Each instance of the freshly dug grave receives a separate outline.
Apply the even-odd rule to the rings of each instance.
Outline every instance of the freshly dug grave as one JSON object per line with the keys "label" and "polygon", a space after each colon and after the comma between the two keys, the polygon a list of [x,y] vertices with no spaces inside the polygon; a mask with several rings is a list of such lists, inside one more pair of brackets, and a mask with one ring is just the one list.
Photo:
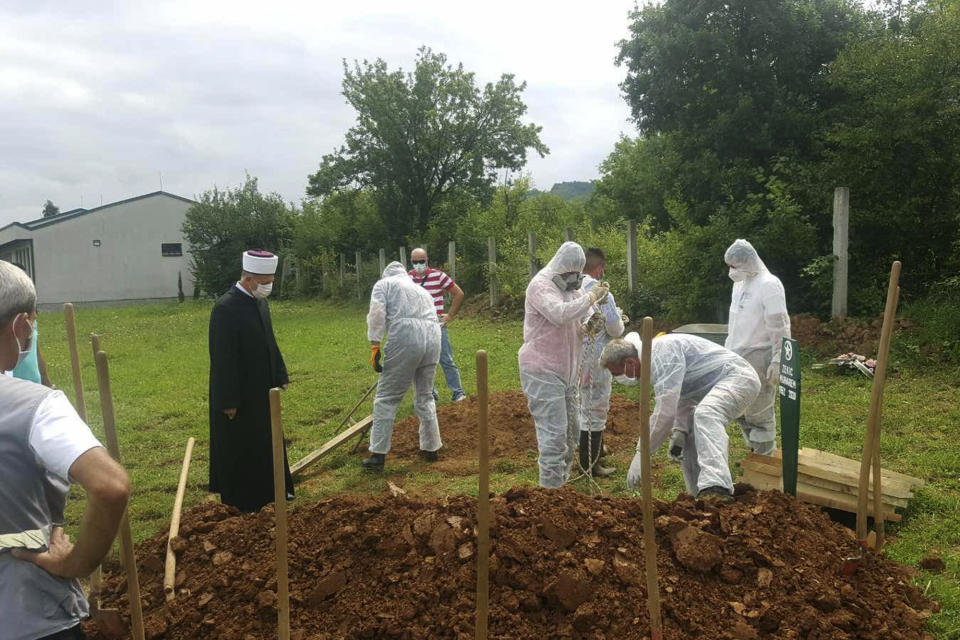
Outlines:
{"label": "freshly dug grave", "polygon": [[[526,458],[528,451],[536,453],[537,443],[533,419],[527,407],[526,396],[520,391],[507,391],[490,395],[488,424],[489,440],[489,455],[493,458]],[[478,401],[475,395],[462,402],[438,406],[437,414],[443,445],[439,461],[430,467],[446,473],[476,473],[478,454]],[[634,451],[639,431],[639,408],[637,403],[615,393],[612,397],[604,439],[611,450]],[[389,457],[415,459],[419,450],[418,417],[412,416],[395,424]]]}
{"label": "freshly dug grave", "polygon": [[[841,578],[840,565],[857,550],[852,536],[814,508],[779,493],[741,489],[735,503],[715,507],[683,495],[674,502],[655,504],[660,586],[666,638],[756,638],[916,640],[932,638],[922,630],[934,605],[909,583],[909,569],[868,552],[852,579]],[[334,497],[293,511],[290,518],[291,625],[294,639],[331,640],[340,638],[473,639],[476,564],[475,499],[461,497],[425,502],[405,497]],[[567,488],[554,491],[520,488],[492,499],[490,637],[507,639],[586,638],[637,639],[648,637],[640,502],[634,499],[587,496]],[[162,583],[165,536],[143,542],[136,548],[149,639],[275,639],[277,618],[272,506],[257,514],[239,515],[231,508],[209,502],[184,514],[178,548],[177,601],[165,604]],[[104,606],[127,610],[124,578],[114,570],[105,575]],[[93,638],[105,638],[91,622],[86,625]]]}

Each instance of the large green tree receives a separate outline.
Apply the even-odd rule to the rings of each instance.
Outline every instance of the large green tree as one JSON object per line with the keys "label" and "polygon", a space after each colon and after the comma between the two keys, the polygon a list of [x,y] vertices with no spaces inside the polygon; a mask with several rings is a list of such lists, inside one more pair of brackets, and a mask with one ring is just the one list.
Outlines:
{"label": "large green tree", "polygon": [[182,229],[192,259],[191,269],[197,286],[208,296],[216,296],[224,292],[240,275],[242,253],[248,249],[257,248],[279,253],[288,247],[291,241],[296,211],[285,203],[279,194],[261,194],[255,177],[247,176],[244,184],[238,188],[223,190],[216,188],[207,191],[188,209]]}
{"label": "large green tree", "polygon": [[381,218],[394,240],[414,234],[425,235],[435,209],[451,194],[464,193],[482,200],[490,199],[498,168],[518,170],[525,165],[528,148],[543,156],[548,150],[539,137],[541,127],[521,121],[527,109],[521,98],[526,83],[517,84],[511,74],[503,74],[497,82],[478,88],[473,73],[447,63],[446,56],[421,47],[412,72],[390,71],[385,61],[344,63],[343,95],[357,113],[356,122],[347,132],[344,146],[323,157],[318,171],[309,177],[308,196],[323,197],[346,189],[369,188],[381,194]]}

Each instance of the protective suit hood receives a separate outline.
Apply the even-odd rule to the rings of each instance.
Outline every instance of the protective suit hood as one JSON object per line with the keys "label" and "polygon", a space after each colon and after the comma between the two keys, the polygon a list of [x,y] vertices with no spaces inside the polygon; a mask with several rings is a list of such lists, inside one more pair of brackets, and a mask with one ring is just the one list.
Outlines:
{"label": "protective suit hood", "polygon": [[585,265],[585,254],[583,248],[578,244],[571,241],[563,243],[542,271],[548,278],[558,274],[573,272],[582,272]]}
{"label": "protective suit hood", "polygon": [[736,239],[725,252],[724,259],[727,264],[736,269],[758,275],[769,271],[768,270],[751,243],[744,239]]}
{"label": "protective suit hood", "polygon": [[386,266],[380,278],[387,278],[399,276],[407,276],[407,271],[399,261],[394,261]]}

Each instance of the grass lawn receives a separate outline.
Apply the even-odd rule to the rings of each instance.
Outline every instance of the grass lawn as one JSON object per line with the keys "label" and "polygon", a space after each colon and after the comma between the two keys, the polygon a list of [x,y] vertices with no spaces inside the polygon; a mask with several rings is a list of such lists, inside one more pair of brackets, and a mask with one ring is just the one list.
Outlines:
{"label": "grass lawn", "polygon": [[[108,353],[122,461],[131,474],[134,490],[130,511],[135,538],[143,539],[167,528],[187,437],[196,438],[185,506],[189,507],[207,497],[208,428],[207,405],[209,301],[76,310],[88,419],[96,435],[103,436],[95,373],[88,337],[92,331],[101,335],[101,348]],[[932,552],[942,554],[948,570],[938,575],[921,572],[916,581],[944,607],[930,622],[938,638],[960,639],[960,406],[960,380],[937,369],[898,368],[888,380],[883,417],[882,455],[884,466],[928,480],[905,514],[901,525],[887,528],[897,541],[886,549],[889,556],[913,567]],[[315,302],[273,302],[273,320],[292,382],[283,399],[283,415],[291,462],[324,443],[346,412],[376,379],[368,363],[364,308]],[[870,396],[870,382],[863,377],[810,369],[805,362],[800,444],[859,459]],[[416,463],[389,459],[387,477],[363,475],[353,457],[341,450],[311,469],[298,484],[298,505],[330,493],[383,491],[388,479],[417,495],[477,494],[474,476],[444,476]],[[467,391],[475,391],[473,355],[479,347],[489,351],[491,391],[520,388],[515,355],[523,337],[520,321],[491,322],[463,317],[451,324],[451,337]],[[55,384],[73,396],[62,313],[44,313],[39,318],[40,345]],[[492,489],[499,492],[515,484],[536,484],[535,451],[524,459],[498,462],[492,471]],[[679,467],[659,453],[656,493],[667,500],[683,488]],[[633,451],[619,451],[613,457],[620,472],[602,485],[610,494],[627,494],[623,477]],[[82,491],[74,489],[67,516],[74,533],[83,507]],[[733,462],[746,455],[738,431],[730,430]],[[411,414],[409,395],[401,408],[400,417]],[[442,402],[450,401],[439,375]],[[369,402],[356,416],[369,414]]]}

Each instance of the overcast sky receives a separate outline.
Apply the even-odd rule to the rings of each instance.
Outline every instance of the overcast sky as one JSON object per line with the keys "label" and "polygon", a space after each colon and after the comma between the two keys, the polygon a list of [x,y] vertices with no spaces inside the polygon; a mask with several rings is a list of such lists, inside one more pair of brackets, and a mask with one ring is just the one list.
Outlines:
{"label": "overcast sky", "polygon": [[384,58],[391,68],[411,69],[417,47],[427,45],[470,69],[484,85],[506,71],[529,84],[523,98],[529,108],[527,119],[543,126],[541,137],[552,151],[546,158],[531,157],[527,168],[536,186],[546,189],[558,181],[591,179],[621,133],[632,134],[634,130],[618,86],[625,72],[615,66],[616,42],[626,36],[632,0],[607,0],[579,3],[486,0],[482,2],[373,0],[324,2],[243,1],[143,2],[13,1],[0,2],[0,225],[37,218],[47,198],[64,210],[106,203],[160,189],[161,171],[164,190],[190,197],[214,186],[231,187],[242,183],[245,171],[259,178],[262,191],[277,191],[288,200],[299,201],[322,155],[339,146],[355,115],[340,96],[343,60]]}

